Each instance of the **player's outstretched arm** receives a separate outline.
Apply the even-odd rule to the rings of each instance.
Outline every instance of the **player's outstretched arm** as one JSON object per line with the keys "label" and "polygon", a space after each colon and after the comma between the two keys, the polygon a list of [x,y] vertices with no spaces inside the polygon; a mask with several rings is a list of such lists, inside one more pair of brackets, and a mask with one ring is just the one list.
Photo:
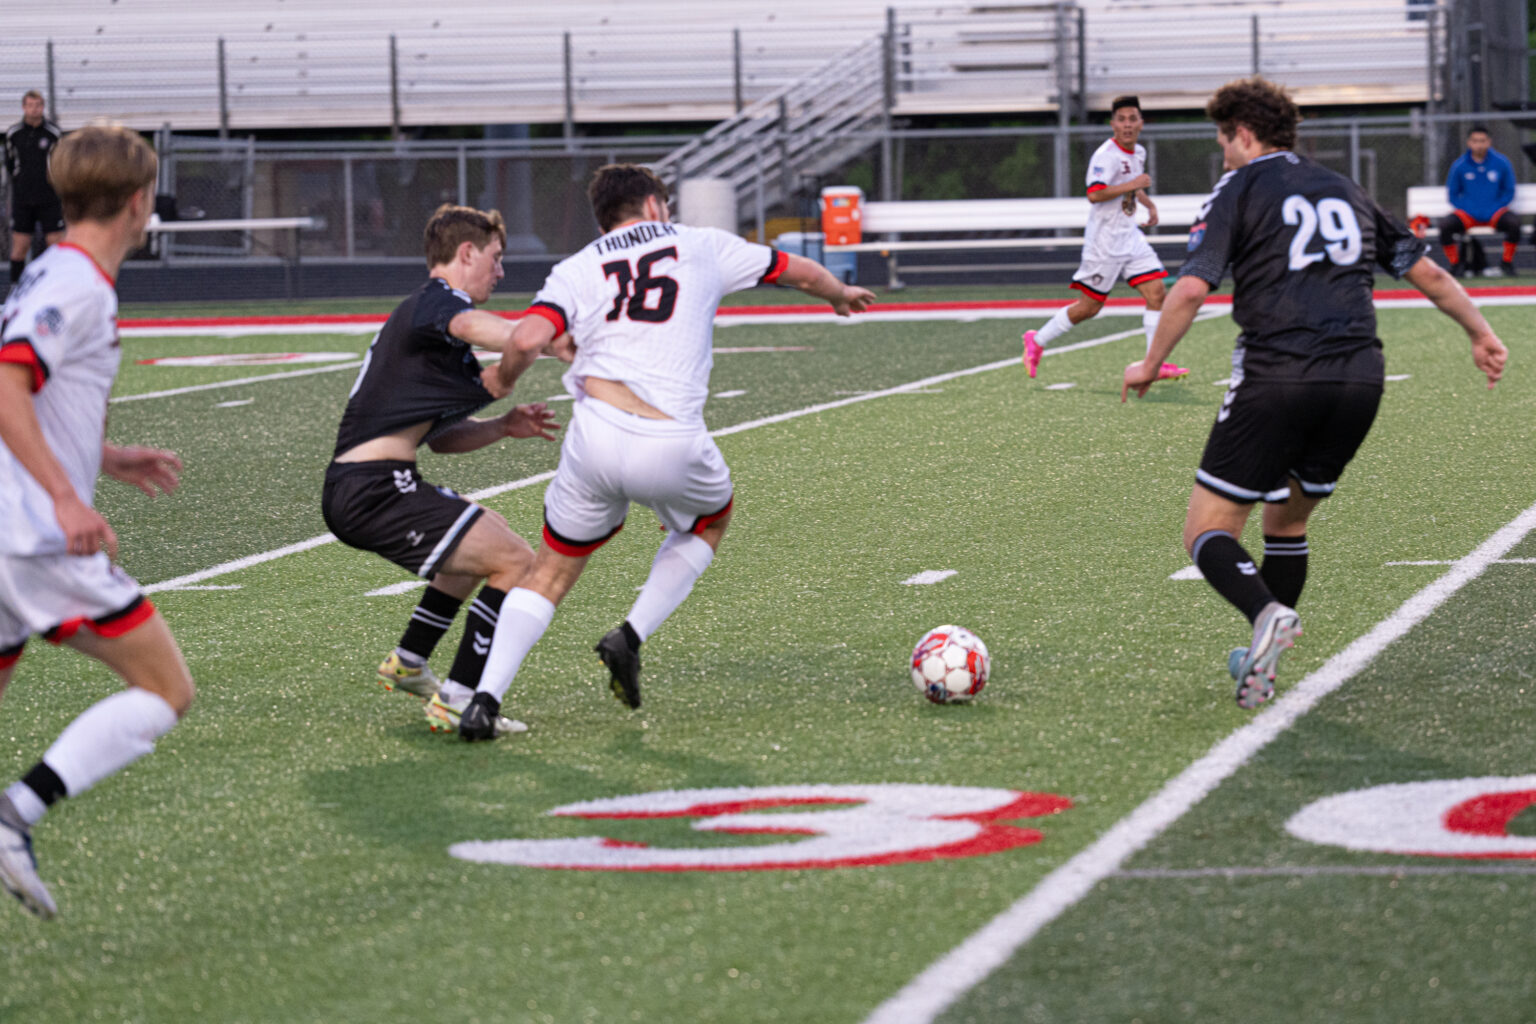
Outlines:
{"label": "player's outstretched arm", "polygon": [[89,556],[105,546],[109,556],[115,557],[117,549],[116,534],[99,513],[81,500],[43,435],[31,397],[31,368],[20,364],[0,363],[0,440],[53,501],[56,518],[64,534],[68,554]]}
{"label": "player's outstretched arm", "polygon": [[778,283],[792,287],[828,302],[839,316],[847,316],[852,312],[865,312],[875,299],[874,293],[862,287],[844,284],[822,265],[806,257],[790,254],[787,266],[778,278]]}
{"label": "player's outstretched arm", "polygon": [[498,352],[503,352],[509,344],[516,322],[487,311],[471,309],[456,314],[449,323],[449,334],[477,348]]}
{"label": "player's outstretched arm", "polygon": [[101,470],[112,478],[137,487],[153,498],[160,493],[170,494],[179,485],[179,475],[183,468],[182,462],[174,452],[142,446],[119,446],[103,443]]}
{"label": "player's outstretched arm", "polygon": [[545,403],[533,403],[514,407],[500,416],[485,418],[473,418],[460,422],[435,436],[427,443],[431,450],[438,453],[462,453],[478,450],[505,438],[539,437],[553,441],[560,425]]}
{"label": "player's outstretched arm", "polygon": [[1143,361],[1130,364],[1123,373],[1122,402],[1126,401],[1130,391],[1134,390],[1138,397],[1143,397],[1152,383],[1158,379],[1160,368],[1188,330],[1212,287],[1205,281],[1191,276],[1184,276],[1179,278],[1168,292],[1151,346]]}
{"label": "player's outstretched arm", "polygon": [[510,342],[503,352],[503,358],[497,366],[497,382],[500,388],[491,388],[493,394],[500,396],[510,393],[516,381],[538,357],[556,338],[556,325],[541,315],[528,315],[517,321],[511,333]]}
{"label": "player's outstretched arm", "polygon": [[1404,275],[1406,280],[1431,300],[1438,309],[1457,322],[1469,336],[1475,366],[1487,376],[1489,389],[1501,378],[1508,356],[1508,351],[1460,283],[1427,257],[1423,257]]}

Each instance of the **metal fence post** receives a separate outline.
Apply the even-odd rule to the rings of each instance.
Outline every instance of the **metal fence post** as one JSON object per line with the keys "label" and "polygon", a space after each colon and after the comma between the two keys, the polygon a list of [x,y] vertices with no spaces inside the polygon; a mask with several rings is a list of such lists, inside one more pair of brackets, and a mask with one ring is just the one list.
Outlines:
{"label": "metal fence post", "polygon": [[226,52],[226,46],[224,37],[219,37],[217,41],[217,58],[219,118],[219,139],[227,139],[229,134],[229,111],[227,81]]}
{"label": "metal fence post", "polygon": [[1256,13],[1251,16],[1251,56],[1252,74],[1256,76],[1260,73],[1261,58],[1260,41],[1260,15]]}
{"label": "metal fence post", "polygon": [[1054,196],[1068,196],[1070,111],[1068,105],[1070,86],[1069,47],[1067,24],[1067,8],[1065,4],[1057,3],[1055,19],[1057,75],[1057,130],[1055,138],[1054,171]]}
{"label": "metal fence post", "polygon": [[402,137],[400,92],[399,87],[397,36],[392,32],[389,36],[389,69],[392,137],[397,140]]}
{"label": "metal fence post", "polygon": [[46,78],[48,94],[47,101],[49,111],[56,122],[60,116],[57,100],[55,78],[55,61],[54,44],[51,39],[46,42]]}
{"label": "metal fence post", "polygon": [[345,253],[348,260],[355,259],[355,222],[353,168],[353,162],[350,155],[343,155],[342,162],[344,178],[343,189],[345,245]]}
{"label": "metal fence post", "polygon": [[740,28],[734,28],[733,33],[733,66],[734,88],[734,111],[739,114],[744,107],[743,94],[743,74],[741,40]]}
{"label": "metal fence post", "polygon": [[757,228],[757,241],[762,244],[767,244],[766,229],[766,211],[765,188],[762,160],[762,149],[760,140],[753,139],[754,151],[755,209]]}
{"label": "metal fence post", "polygon": [[1359,183],[1361,175],[1360,170],[1361,153],[1360,144],[1360,125],[1358,121],[1352,119],[1349,126],[1349,163],[1351,179]]}
{"label": "metal fence post", "polygon": [[470,203],[467,191],[468,187],[467,180],[467,147],[461,144],[457,148],[456,184],[457,188],[458,204],[464,206],[476,205]]}
{"label": "metal fence post", "polygon": [[881,52],[882,76],[881,198],[885,201],[894,201],[893,153],[891,136],[895,93],[895,65],[894,56],[897,27],[895,8],[887,7],[887,24]]}
{"label": "metal fence post", "polygon": [[568,140],[574,137],[574,93],[571,33],[567,30],[563,35],[564,96],[565,100],[564,127],[564,137]]}

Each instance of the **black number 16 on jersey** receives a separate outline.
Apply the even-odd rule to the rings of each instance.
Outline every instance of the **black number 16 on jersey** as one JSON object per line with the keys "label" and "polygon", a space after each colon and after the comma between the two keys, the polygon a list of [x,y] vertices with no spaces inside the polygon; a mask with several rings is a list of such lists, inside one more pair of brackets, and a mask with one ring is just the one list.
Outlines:
{"label": "black number 16 on jersey", "polygon": [[[667,322],[672,317],[677,300],[678,284],[676,280],[664,275],[652,276],[652,269],[657,262],[665,258],[678,259],[677,249],[670,246],[641,256],[633,266],[626,260],[611,261],[602,265],[605,276],[617,278],[618,292],[611,310],[606,317],[606,321],[617,321],[622,314],[632,321],[651,323]],[[652,293],[660,293],[652,305]]]}

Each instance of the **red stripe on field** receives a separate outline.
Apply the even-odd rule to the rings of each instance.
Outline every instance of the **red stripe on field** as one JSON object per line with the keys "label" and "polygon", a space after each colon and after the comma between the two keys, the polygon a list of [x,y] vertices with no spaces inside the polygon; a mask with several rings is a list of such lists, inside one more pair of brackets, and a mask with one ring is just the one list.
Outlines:
{"label": "red stripe on field", "polygon": [[[232,317],[171,317],[119,319],[119,326],[130,328],[171,328],[351,324],[382,324],[388,317],[384,314],[318,314]],[[1056,309],[1069,300],[1069,295],[1050,299],[982,300],[877,303],[874,310],[890,312],[917,312],[1003,309],[1040,310]],[[718,310],[719,317],[748,316],[799,315],[830,312],[825,304],[794,304],[790,305],[754,305],[722,307]],[[1536,296],[1536,285],[1475,287],[1470,290],[1473,297]],[[1373,292],[1375,300],[1389,300],[1423,298],[1422,294],[1415,289],[1386,289]],[[1111,306],[1139,306],[1145,303],[1138,297],[1110,297],[1105,304]],[[1218,294],[1206,298],[1207,305],[1229,305],[1231,295]],[[506,319],[518,319],[528,314],[526,310],[492,312]]]}

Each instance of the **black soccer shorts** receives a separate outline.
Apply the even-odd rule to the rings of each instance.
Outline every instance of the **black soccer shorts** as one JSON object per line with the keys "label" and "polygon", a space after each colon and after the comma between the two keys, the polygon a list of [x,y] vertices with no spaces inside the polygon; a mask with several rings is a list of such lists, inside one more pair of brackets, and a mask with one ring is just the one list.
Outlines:
{"label": "black soccer shorts", "polygon": [[1292,478],[1307,497],[1320,498],[1332,494],[1343,471],[1367,436],[1380,403],[1383,387],[1380,382],[1326,382],[1314,383],[1246,381],[1229,389],[1210,434],[1196,476],[1198,484],[1237,503],[1284,502],[1290,497]]}
{"label": "black soccer shorts", "polygon": [[13,202],[12,211],[11,229],[14,233],[26,235],[58,233],[65,229],[65,225],[60,201],[56,199],[38,203]]}
{"label": "black soccer shorts", "polygon": [[344,544],[378,554],[422,578],[431,578],[447,560],[485,509],[449,489],[424,482],[413,462],[381,460],[355,463],[331,463],[327,468],[322,497],[322,513],[327,526]]}

